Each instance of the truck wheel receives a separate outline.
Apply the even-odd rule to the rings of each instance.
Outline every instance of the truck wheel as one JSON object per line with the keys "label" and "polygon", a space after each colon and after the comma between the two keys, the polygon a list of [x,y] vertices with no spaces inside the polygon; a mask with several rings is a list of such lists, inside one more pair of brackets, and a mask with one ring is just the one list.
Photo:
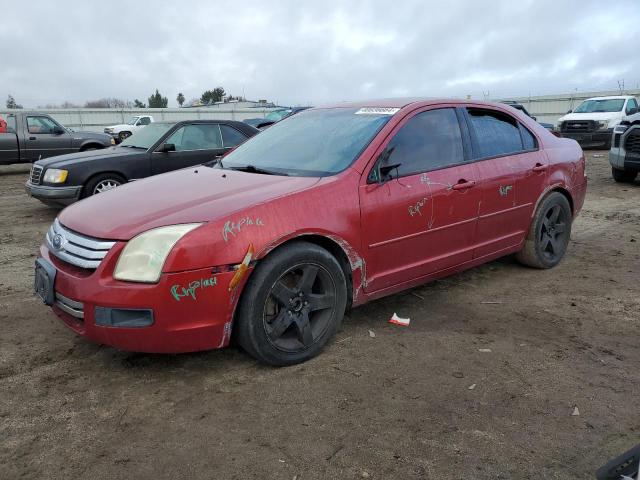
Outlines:
{"label": "truck wheel", "polygon": [[110,173],[98,175],[90,179],[85,186],[83,196],[86,197],[105,192],[126,183],[125,179],[119,175]]}
{"label": "truck wheel", "polygon": [[239,343],[248,353],[261,362],[275,366],[284,366],[303,362],[317,355],[339,328],[346,308],[347,294],[345,275],[338,261],[326,250],[314,244],[306,242],[296,242],[273,252],[260,262],[248,281],[241,298],[237,316],[236,337]]}
{"label": "truck wheel", "polygon": [[120,142],[124,141],[127,138],[132,135],[131,132],[125,131],[121,132],[118,135]]}
{"label": "truck wheel", "polygon": [[536,268],[545,269],[553,267],[559,263],[565,254],[570,237],[572,222],[572,215],[570,206],[566,197],[558,192],[551,192],[539,204],[532,221],[523,249],[516,254],[517,261],[525,265]]}
{"label": "truck wheel", "polygon": [[630,183],[634,181],[637,175],[638,171],[626,170],[622,170],[612,167],[612,175],[614,180],[619,183]]}

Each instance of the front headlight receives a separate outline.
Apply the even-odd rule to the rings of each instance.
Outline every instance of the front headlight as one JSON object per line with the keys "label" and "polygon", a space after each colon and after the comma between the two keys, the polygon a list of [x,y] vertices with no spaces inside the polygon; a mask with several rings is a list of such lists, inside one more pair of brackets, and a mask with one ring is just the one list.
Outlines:
{"label": "front headlight", "polygon": [[113,138],[110,139],[110,144],[112,145],[116,145],[115,139]]}
{"label": "front headlight", "polygon": [[68,170],[56,169],[49,169],[45,171],[43,181],[46,183],[63,183],[66,181],[68,174]]}
{"label": "front headlight", "polygon": [[114,278],[119,280],[148,283],[155,283],[159,280],[165,260],[173,247],[182,237],[202,224],[198,223],[190,223],[156,228],[142,233],[130,240],[120,255],[114,273]]}
{"label": "front headlight", "polygon": [[605,120],[603,121],[598,121],[597,124],[597,129],[600,130],[605,130],[609,128],[609,121]]}

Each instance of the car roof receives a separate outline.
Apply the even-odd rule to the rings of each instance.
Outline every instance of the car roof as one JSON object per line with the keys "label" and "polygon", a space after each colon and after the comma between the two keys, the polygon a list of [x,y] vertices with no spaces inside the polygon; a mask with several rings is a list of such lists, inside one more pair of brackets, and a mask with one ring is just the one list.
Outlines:
{"label": "car roof", "polygon": [[620,99],[624,99],[635,98],[634,96],[630,95],[620,95],[616,96],[610,96],[592,97],[584,100],[601,100]]}
{"label": "car roof", "polygon": [[336,103],[314,107],[314,109],[329,108],[364,108],[368,107],[381,108],[396,108],[400,109],[409,108],[417,108],[425,106],[441,104],[453,104],[483,106],[481,105],[504,108],[506,104],[499,102],[493,102],[468,99],[438,98],[391,98],[389,99],[382,99],[353,102]]}

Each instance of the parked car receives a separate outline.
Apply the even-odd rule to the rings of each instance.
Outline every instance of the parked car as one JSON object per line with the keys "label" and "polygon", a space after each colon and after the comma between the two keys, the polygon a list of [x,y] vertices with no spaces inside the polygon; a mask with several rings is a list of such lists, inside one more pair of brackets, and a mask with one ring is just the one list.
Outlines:
{"label": "parked car", "polygon": [[613,129],[627,116],[640,119],[638,112],[638,104],[636,98],[632,96],[619,96],[596,97],[585,100],[575,109],[559,119],[557,129],[563,137],[574,139],[580,143],[583,148],[601,147],[610,150]]}
{"label": "parked car", "polygon": [[67,205],[78,200],[119,186],[127,182],[178,169],[200,164],[220,157],[260,131],[241,122],[212,120],[195,120],[178,122],[157,122],[129,137],[119,145],[105,150],[69,154],[35,162],[26,185],[28,194],[50,205]]}
{"label": "parked car", "polygon": [[244,120],[244,122],[257,128],[261,130],[265,129],[269,127],[275,123],[296,114],[311,107],[294,107],[292,108],[281,109],[273,111],[268,114],[263,118],[256,118],[248,119]]}
{"label": "parked car", "polygon": [[640,119],[633,121],[630,118],[625,120],[619,125],[614,128],[612,144],[609,154],[609,161],[612,167],[612,176],[616,182],[621,182],[630,183],[634,181],[640,171]]}
{"label": "parked car", "polygon": [[7,124],[1,114],[0,116],[0,133],[6,133],[7,131]]}
{"label": "parked car", "polygon": [[556,137],[526,115],[500,104],[454,100],[394,100],[339,105],[307,110],[250,139],[210,168],[197,167],[136,182],[77,203],[62,211],[49,230],[36,263],[36,291],[70,329],[92,341],[126,350],[149,352],[183,352],[225,347],[233,336],[246,351],[264,363],[283,366],[304,361],[319,353],[339,327],[346,309],[511,254],[530,267],[551,268],[561,261],[568,247],[572,222],[582,207],[587,185],[583,152],[575,141]]}
{"label": "parked car", "polygon": [[133,116],[125,123],[104,128],[104,133],[112,136],[118,144],[142,128],[154,122],[153,116],[147,115],[141,115],[139,116]]}
{"label": "parked car", "polygon": [[30,163],[42,158],[82,151],[101,149],[115,144],[110,136],[100,133],[77,131],[70,131],[48,115],[35,112],[20,112],[8,114],[6,118],[6,133],[0,133],[0,164]]}
{"label": "parked car", "polygon": [[531,118],[536,121],[545,128],[550,131],[554,132],[554,125],[551,123],[543,122],[539,122],[536,117],[530,114],[523,105],[516,102],[510,101],[501,102],[514,108],[521,111]]}

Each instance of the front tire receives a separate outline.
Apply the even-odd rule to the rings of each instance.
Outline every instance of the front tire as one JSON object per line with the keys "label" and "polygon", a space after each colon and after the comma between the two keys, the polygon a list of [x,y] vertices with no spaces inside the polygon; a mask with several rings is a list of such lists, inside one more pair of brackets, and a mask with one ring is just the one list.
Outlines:
{"label": "front tire", "polygon": [[237,314],[236,335],[239,344],[252,356],[261,362],[275,366],[291,365],[307,361],[318,354],[338,329],[344,316],[347,300],[347,291],[345,275],[338,261],[326,250],[314,244],[300,241],[277,249],[260,262],[248,281],[241,298]]}
{"label": "front tire", "polygon": [[537,208],[522,250],[515,255],[520,263],[534,268],[545,269],[552,268],[562,260],[566,251],[570,237],[572,222],[572,214],[570,205],[566,197],[558,192],[550,192],[539,204]]}
{"label": "front tire", "polygon": [[118,137],[120,141],[121,142],[125,140],[132,135],[132,133],[127,131],[123,131],[118,134]]}
{"label": "front tire", "polygon": [[84,191],[84,198],[107,191],[126,183],[125,179],[119,175],[111,173],[104,174],[100,174],[90,179],[85,186]]}
{"label": "front tire", "polygon": [[630,183],[634,181],[637,175],[638,171],[626,170],[622,170],[612,167],[612,175],[615,182],[622,183]]}

